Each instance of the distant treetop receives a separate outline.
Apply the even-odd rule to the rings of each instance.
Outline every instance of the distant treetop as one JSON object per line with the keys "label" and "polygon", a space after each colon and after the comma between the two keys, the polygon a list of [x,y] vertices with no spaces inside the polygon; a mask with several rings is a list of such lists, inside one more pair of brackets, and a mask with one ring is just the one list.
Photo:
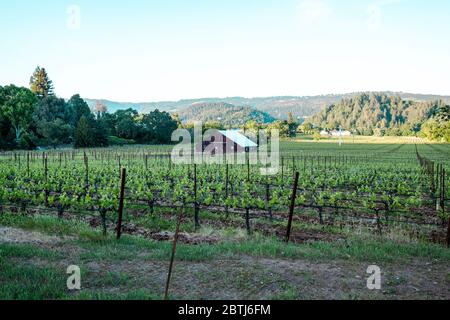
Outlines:
{"label": "distant treetop", "polygon": [[55,93],[53,91],[54,89],[52,81],[50,80],[47,73],[45,69],[38,66],[35,70],[33,74],[30,79],[30,88],[33,93],[37,95],[36,96],[40,98],[44,98],[50,96],[51,96]]}

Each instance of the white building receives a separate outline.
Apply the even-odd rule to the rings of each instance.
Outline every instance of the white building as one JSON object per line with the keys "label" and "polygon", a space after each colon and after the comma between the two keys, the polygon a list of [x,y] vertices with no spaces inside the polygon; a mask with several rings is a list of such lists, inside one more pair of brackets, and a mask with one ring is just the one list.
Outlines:
{"label": "white building", "polygon": [[330,132],[331,136],[334,137],[340,137],[350,136],[353,134],[350,131],[346,130],[341,130],[343,131],[338,130],[334,130]]}

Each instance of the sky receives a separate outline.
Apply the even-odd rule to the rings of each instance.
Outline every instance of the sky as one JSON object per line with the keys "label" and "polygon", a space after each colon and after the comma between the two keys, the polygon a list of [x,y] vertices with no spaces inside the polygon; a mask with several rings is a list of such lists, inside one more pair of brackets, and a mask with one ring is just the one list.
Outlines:
{"label": "sky", "polygon": [[260,97],[290,95],[297,96],[384,90],[446,95],[450,95],[450,2],[446,0],[139,0],[118,1],[114,0],[28,1],[0,1],[0,85],[14,84],[28,87],[30,75],[37,66],[45,67],[53,81],[57,95],[66,98],[78,93],[83,97],[128,102],[169,101],[190,98],[239,96],[248,97]]}

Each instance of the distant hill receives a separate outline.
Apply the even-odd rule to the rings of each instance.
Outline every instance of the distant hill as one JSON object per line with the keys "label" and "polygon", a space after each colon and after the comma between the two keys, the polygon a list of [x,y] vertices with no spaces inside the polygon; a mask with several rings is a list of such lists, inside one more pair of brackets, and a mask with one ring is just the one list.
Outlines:
{"label": "distant hill", "polygon": [[237,106],[226,103],[201,103],[195,103],[188,107],[178,112],[179,117],[182,122],[186,123],[195,121],[208,122],[216,121],[225,126],[235,126],[243,124],[251,120],[255,120],[259,123],[270,123],[276,120],[267,113],[260,111],[248,106]]}
{"label": "distant hill", "polygon": [[[249,106],[267,113],[271,116],[278,119],[287,119],[289,112],[292,112],[293,116],[297,118],[303,118],[312,116],[318,113],[326,107],[332,104],[336,104],[343,99],[348,99],[356,97],[364,93],[349,93],[347,94],[338,94],[315,96],[286,96],[272,97],[250,98],[237,97],[219,98],[208,98],[173,101],[131,103],[125,102],[125,103],[106,100],[100,100],[108,107],[108,111],[113,113],[118,110],[123,109],[132,108],[141,113],[148,113],[156,109],[169,112],[180,112],[196,104],[205,103],[203,104],[220,103],[231,104],[237,106]],[[450,104],[450,96],[444,96],[404,93],[401,92],[381,92],[388,96],[398,96],[406,100],[410,100],[422,102],[425,101],[442,100]],[[97,99],[85,99],[91,108],[95,106]]]}
{"label": "distant hill", "polygon": [[319,113],[306,121],[318,127],[330,129],[335,129],[339,127],[349,130],[356,130],[360,133],[367,135],[388,133],[389,134],[395,134],[406,131],[416,131],[420,130],[420,125],[429,119],[434,115],[441,105],[443,105],[447,102],[443,100],[428,101],[431,96],[421,96],[417,95],[411,96],[407,99],[397,96],[390,96],[384,93],[361,94],[355,97],[342,100],[335,104],[331,104]]}

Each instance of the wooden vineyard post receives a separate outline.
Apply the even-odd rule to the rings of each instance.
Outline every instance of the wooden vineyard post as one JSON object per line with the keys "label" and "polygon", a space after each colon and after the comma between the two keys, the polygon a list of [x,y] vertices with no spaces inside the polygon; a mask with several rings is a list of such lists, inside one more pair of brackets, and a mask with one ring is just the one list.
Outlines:
{"label": "wooden vineyard post", "polygon": [[199,228],[200,227],[199,216],[199,208],[197,196],[197,166],[198,165],[194,164],[194,216],[195,228]]}
{"label": "wooden vineyard post", "polygon": [[[442,203],[441,205],[443,213],[445,213],[445,170],[446,169],[442,168],[442,190],[442,194],[441,199],[442,197]],[[447,247],[450,248],[450,215],[448,219],[447,232]]]}
{"label": "wooden vineyard post", "polygon": [[173,244],[172,249],[171,258],[169,266],[168,274],[166,282],[165,292],[164,296],[164,300],[167,300],[169,295],[169,291],[170,283],[172,272],[174,261],[175,256],[176,252],[177,242],[178,241],[180,228],[184,213],[184,208],[183,208],[180,215],[179,215],[174,236]]}
{"label": "wooden vineyard post", "polygon": [[441,184],[440,201],[440,205],[443,212],[444,214],[445,210],[444,206],[445,204],[445,170],[443,167],[443,165],[441,165]]}
{"label": "wooden vineyard post", "polygon": [[273,217],[272,210],[270,206],[270,187],[268,179],[268,176],[266,176],[266,188],[265,203],[266,209],[268,212],[269,216],[271,220],[272,221],[273,221]]}
{"label": "wooden vineyard post", "polygon": [[45,195],[45,206],[48,206],[48,198],[49,194],[48,185],[48,162],[47,155],[43,155],[44,159],[43,158],[44,164],[44,173],[45,179],[44,177],[45,185],[45,191],[44,189]]}
{"label": "wooden vineyard post", "polygon": [[250,156],[247,152],[247,182],[250,182]]}
{"label": "wooden vineyard post", "polygon": [[120,192],[119,205],[118,212],[117,233],[117,240],[119,240],[121,236],[122,223],[124,204],[124,198],[126,179],[126,168],[123,168],[122,171],[121,181]]}
{"label": "wooden vineyard post", "polygon": [[245,218],[247,233],[250,236],[252,233],[250,223],[250,218],[249,209],[250,211],[249,207],[246,207],[245,212]]}
{"label": "wooden vineyard post", "polygon": [[293,214],[295,206],[295,202],[297,193],[298,184],[299,176],[299,172],[296,172],[295,175],[293,188],[292,193],[291,202],[289,212],[289,217],[286,236],[285,242],[288,243],[290,239],[290,235],[292,226]]}
{"label": "wooden vineyard post", "polygon": [[436,186],[434,176],[435,178],[435,163],[433,162],[431,162],[431,174],[430,172],[431,187],[433,195],[435,195],[436,191]]}
{"label": "wooden vineyard post", "polygon": [[30,154],[31,153],[27,152],[27,176],[31,175],[30,174]]}
{"label": "wooden vineyard post", "polygon": [[442,164],[438,164],[437,173],[436,184],[438,191],[436,197],[436,211],[438,211],[441,209],[442,201]]}
{"label": "wooden vineyard post", "polygon": [[[228,201],[229,194],[228,192],[229,178],[229,165],[230,164],[226,163],[226,169],[225,176],[226,174],[225,183],[225,197]],[[229,209],[228,204],[227,203],[225,208],[226,216],[228,219]]]}
{"label": "wooden vineyard post", "polygon": [[89,186],[89,172],[88,159],[88,155],[87,157],[86,152],[84,152],[84,157],[85,171],[85,185],[86,191],[88,190]]}

